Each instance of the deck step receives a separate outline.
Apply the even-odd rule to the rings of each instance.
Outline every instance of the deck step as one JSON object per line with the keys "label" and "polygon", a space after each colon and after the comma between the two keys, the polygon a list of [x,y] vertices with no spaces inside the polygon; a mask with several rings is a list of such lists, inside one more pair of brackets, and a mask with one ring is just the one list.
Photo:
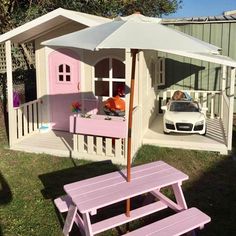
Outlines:
{"label": "deck step", "polygon": [[59,197],[54,200],[54,202],[56,206],[59,211],[59,212],[63,213],[68,211],[69,207],[72,203],[72,202],[71,198],[67,195],[62,195],[64,196]]}
{"label": "deck step", "polygon": [[153,203],[139,208],[131,211],[130,213],[130,217],[127,217],[126,214],[122,214],[105,220],[95,223],[92,226],[92,230],[94,234],[100,233],[101,232],[118,226],[134,220],[145,216],[156,212],[163,209],[166,209],[167,207],[165,204],[160,201]]}
{"label": "deck step", "polygon": [[184,234],[197,228],[202,228],[205,224],[210,222],[211,218],[196,208],[191,208],[178,213],[177,213],[173,215],[156,222],[133,231],[126,234],[124,235],[127,236],[146,236],[144,235],[153,236],[176,236]]}

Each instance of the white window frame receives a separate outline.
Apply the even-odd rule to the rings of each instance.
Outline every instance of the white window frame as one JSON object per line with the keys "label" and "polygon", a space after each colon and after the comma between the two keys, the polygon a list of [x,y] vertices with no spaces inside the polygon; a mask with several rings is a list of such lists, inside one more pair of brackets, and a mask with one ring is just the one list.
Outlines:
{"label": "white window frame", "polygon": [[[151,82],[150,86],[151,88],[155,88],[155,87],[157,84],[157,60],[154,59],[156,58],[151,58],[150,62],[149,71],[150,82]],[[151,67],[153,66],[154,68]],[[152,70],[153,69],[155,70]]]}
{"label": "white window frame", "polygon": [[[96,98],[101,97],[105,100],[108,98],[113,96],[113,82],[124,82],[125,84],[125,78],[113,78],[112,75],[113,75],[112,60],[113,59],[119,60],[121,62],[125,65],[124,60],[121,59],[116,57],[111,56],[107,56],[107,57],[100,58],[98,61],[97,60],[93,67],[93,92]],[[95,68],[96,64],[105,59],[109,59],[109,78],[96,78],[95,75]],[[109,95],[107,96],[96,96],[95,93],[95,81],[108,81],[109,83]]]}
{"label": "white window frame", "polygon": [[[57,83],[63,83],[65,84],[72,83],[71,67],[71,66],[65,63],[61,63],[61,64],[57,66]],[[63,68],[63,71],[61,72],[60,73],[59,68],[62,64]],[[66,72],[66,66],[68,66],[70,70],[70,72]],[[66,76],[70,76],[70,80],[68,81],[66,80]],[[60,76],[63,76],[63,80],[61,82],[59,79]]]}
{"label": "white window frame", "polygon": [[[165,85],[166,81],[164,80],[166,80],[165,75],[165,58],[163,57],[158,57],[157,62],[157,86]],[[161,68],[161,63],[162,65],[162,71]],[[162,76],[162,80],[161,82],[161,78]]]}
{"label": "white window frame", "polygon": [[[166,81],[165,74],[165,58],[163,57],[151,57],[150,61],[149,62],[149,67],[147,71],[148,71],[150,80],[150,85],[147,87],[152,88],[156,88],[156,87],[165,85]],[[152,66],[154,66],[154,70],[151,69],[153,69]],[[162,82],[161,80],[162,77]]]}

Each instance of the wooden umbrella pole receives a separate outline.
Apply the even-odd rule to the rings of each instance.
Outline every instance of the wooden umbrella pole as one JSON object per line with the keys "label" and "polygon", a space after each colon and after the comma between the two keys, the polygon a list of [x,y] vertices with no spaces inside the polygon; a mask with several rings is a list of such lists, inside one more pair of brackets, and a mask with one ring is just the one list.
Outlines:
{"label": "wooden umbrella pole", "polygon": [[[131,180],[131,145],[132,141],[131,137],[132,131],[132,118],[133,106],[134,96],[135,78],[136,59],[137,52],[138,54],[138,49],[131,49],[132,59],[131,77],[130,94],[129,108],[128,125],[128,140],[127,159],[127,182],[130,182]],[[127,199],[126,204],[126,214],[129,218],[130,214],[130,199]]]}

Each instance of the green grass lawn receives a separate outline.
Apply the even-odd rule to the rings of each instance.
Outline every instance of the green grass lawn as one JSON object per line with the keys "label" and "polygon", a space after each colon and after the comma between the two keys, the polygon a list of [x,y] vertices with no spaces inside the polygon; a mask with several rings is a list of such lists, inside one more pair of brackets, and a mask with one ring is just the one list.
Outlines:
{"label": "green grass lawn", "polygon": [[[63,194],[63,185],[75,181],[106,173],[119,168],[108,162],[93,163],[46,155],[27,154],[20,152],[11,151],[7,149],[6,136],[2,124],[0,127],[0,235],[8,236],[23,235],[40,235],[44,236],[55,235],[62,235],[61,223],[61,219],[54,206],[53,199]],[[227,156],[221,156],[216,153],[201,152],[171,149],[148,146],[143,146],[139,152],[134,163],[136,165],[157,160],[163,160],[188,174],[190,179],[183,183],[184,192],[189,207],[196,206],[211,216],[212,221],[199,235],[219,235],[230,236],[236,234],[236,226],[235,222],[236,210],[236,160]],[[155,215],[138,222],[141,225],[148,221],[155,220]],[[100,235],[119,235],[116,229]],[[73,233],[78,233],[75,228]],[[135,227],[136,223],[131,226]]]}

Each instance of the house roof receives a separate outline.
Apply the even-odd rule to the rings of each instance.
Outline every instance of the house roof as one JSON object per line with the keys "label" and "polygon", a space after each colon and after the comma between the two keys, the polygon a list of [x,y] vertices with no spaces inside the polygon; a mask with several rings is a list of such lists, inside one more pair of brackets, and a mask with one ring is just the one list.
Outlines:
{"label": "house roof", "polygon": [[101,17],[75,11],[63,9],[64,8],[59,8],[55,10],[35,19],[20,26],[4,34],[0,35],[0,43],[10,40],[15,43],[19,43],[31,41],[36,38],[40,35],[64,24],[68,22],[73,21],[77,22],[86,26],[93,26],[111,21],[107,18]]}
{"label": "house roof", "polygon": [[176,18],[172,19],[164,18],[162,22],[163,24],[167,24],[174,23],[172,24],[190,23],[205,23],[222,22],[236,22],[236,11],[229,11],[231,12],[226,12],[222,15],[216,16],[210,16],[194,17]]}

